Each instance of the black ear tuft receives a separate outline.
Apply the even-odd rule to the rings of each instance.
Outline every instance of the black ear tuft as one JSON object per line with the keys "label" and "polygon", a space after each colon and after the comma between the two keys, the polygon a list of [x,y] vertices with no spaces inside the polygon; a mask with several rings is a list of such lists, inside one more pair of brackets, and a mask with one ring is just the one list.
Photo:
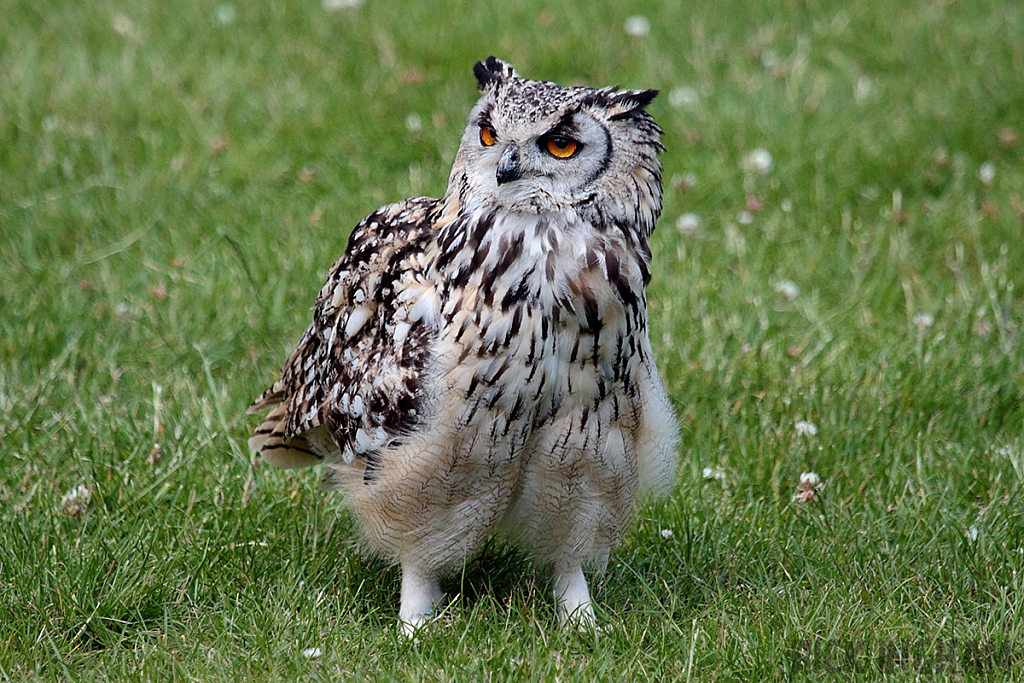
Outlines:
{"label": "black ear tuft", "polygon": [[659,91],[655,89],[648,89],[644,90],[629,90],[612,93],[608,96],[606,105],[609,111],[609,120],[616,121],[636,116],[658,95]]}
{"label": "black ear tuft", "polygon": [[494,84],[506,78],[515,77],[517,74],[512,66],[493,56],[489,56],[486,61],[478,62],[473,66],[473,71],[478,81],[478,89],[484,90],[490,87]]}

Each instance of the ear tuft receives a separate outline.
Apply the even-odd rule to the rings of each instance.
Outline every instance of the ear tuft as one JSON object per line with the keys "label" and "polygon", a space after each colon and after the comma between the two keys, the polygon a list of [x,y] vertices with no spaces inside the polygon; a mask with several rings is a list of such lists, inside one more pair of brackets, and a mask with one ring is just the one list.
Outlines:
{"label": "ear tuft", "polygon": [[474,65],[473,71],[478,81],[478,88],[482,91],[492,86],[496,83],[507,78],[517,77],[518,75],[512,66],[493,56],[489,56],[485,61],[478,62]]}
{"label": "ear tuft", "polygon": [[609,120],[616,121],[636,116],[658,95],[659,91],[654,89],[646,89],[644,90],[627,90],[608,93],[605,104],[609,114]]}

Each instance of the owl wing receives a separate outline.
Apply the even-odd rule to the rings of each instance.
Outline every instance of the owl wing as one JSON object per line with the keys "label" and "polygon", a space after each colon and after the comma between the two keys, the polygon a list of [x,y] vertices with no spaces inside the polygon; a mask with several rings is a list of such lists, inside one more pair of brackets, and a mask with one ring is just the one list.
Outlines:
{"label": "owl wing", "polygon": [[426,252],[435,236],[430,219],[439,200],[415,197],[380,209],[363,220],[351,234],[345,254],[331,269],[315,305],[313,320],[282,369],[281,377],[253,403],[248,412],[271,411],[249,438],[249,446],[268,463],[283,468],[311,466],[328,457],[340,457],[347,464],[363,458],[369,473],[380,449],[395,444],[415,430],[422,414],[422,380],[437,330],[438,302],[436,290],[426,276]]}

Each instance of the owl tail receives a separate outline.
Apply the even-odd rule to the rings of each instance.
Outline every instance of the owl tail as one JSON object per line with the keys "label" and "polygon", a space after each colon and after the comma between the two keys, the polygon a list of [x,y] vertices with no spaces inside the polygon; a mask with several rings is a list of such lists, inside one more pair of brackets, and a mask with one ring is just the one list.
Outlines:
{"label": "owl tail", "polygon": [[286,436],[287,414],[287,403],[282,393],[275,391],[276,387],[272,387],[253,403],[247,412],[251,414],[270,408],[270,412],[262,422],[252,433],[247,443],[253,452],[258,453],[263,461],[273,466],[283,469],[291,469],[314,466],[320,463],[321,459],[313,450],[305,436]]}

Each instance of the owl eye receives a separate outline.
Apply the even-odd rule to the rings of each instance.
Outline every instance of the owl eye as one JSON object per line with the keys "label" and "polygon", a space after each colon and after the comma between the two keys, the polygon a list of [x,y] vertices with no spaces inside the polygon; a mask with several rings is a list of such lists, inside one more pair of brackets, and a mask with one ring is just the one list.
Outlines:
{"label": "owl eye", "polygon": [[481,144],[487,147],[493,146],[496,142],[496,133],[492,127],[488,125],[483,125],[480,129],[480,140]]}
{"label": "owl eye", "polygon": [[549,135],[541,139],[541,148],[556,158],[563,159],[568,159],[575,155],[581,147],[580,143],[573,139],[562,135]]}

